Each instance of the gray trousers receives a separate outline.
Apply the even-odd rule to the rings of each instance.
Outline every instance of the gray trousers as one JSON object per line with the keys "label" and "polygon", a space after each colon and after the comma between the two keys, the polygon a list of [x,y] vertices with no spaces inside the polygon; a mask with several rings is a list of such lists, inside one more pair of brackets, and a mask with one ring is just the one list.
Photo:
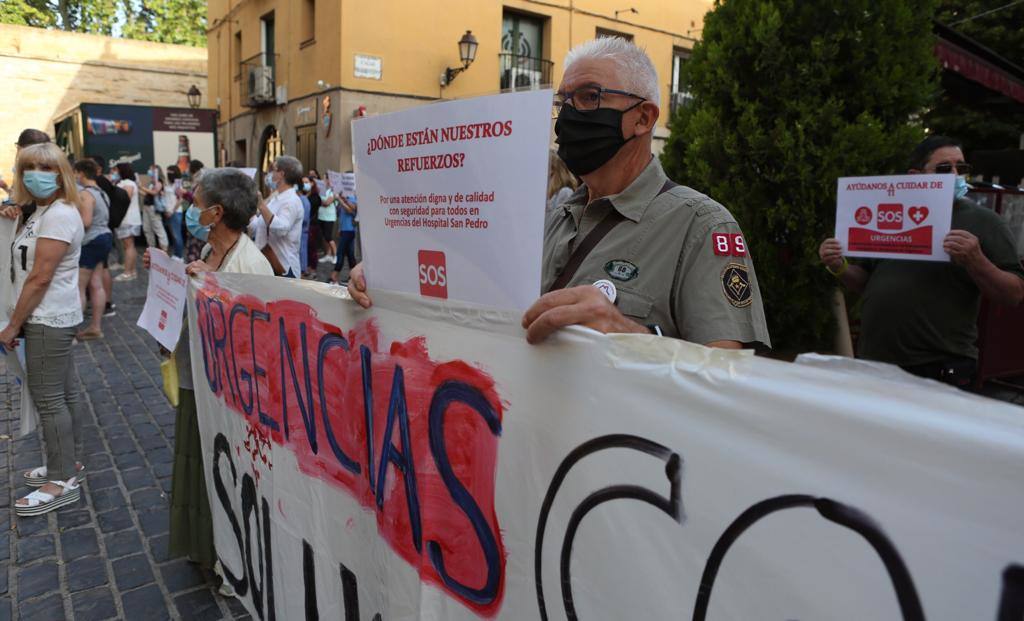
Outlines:
{"label": "gray trousers", "polygon": [[67,480],[76,475],[77,448],[81,444],[80,435],[81,420],[78,415],[79,391],[75,379],[72,349],[76,328],[59,328],[27,323],[24,327],[26,351],[26,370],[29,392],[39,414],[45,448],[47,470],[50,480]]}

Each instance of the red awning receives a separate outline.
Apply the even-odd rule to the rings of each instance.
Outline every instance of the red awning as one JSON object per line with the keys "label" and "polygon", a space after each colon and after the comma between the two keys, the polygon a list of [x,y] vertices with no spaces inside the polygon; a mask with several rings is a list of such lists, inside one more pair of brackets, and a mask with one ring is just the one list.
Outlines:
{"label": "red awning", "polygon": [[953,71],[994,91],[998,92],[1019,102],[1024,103],[1024,82],[1000,68],[949,41],[940,38],[937,42],[935,52],[944,69]]}

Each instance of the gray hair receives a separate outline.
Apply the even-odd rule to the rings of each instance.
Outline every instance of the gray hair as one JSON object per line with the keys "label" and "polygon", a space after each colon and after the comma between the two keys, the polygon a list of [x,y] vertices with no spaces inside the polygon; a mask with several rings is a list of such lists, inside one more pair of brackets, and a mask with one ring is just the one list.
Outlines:
{"label": "gray hair", "polygon": [[230,168],[216,168],[214,169],[205,169],[198,181],[196,190],[203,200],[206,206],[221,205],[224,210],[222,221],[232,230],[244,230],[256,211],[260,198],[256,184],[249,176],[239,170]]}
{"label": "gray hair", "polygon": [[300,184],[304,173],[302,163],[295,157],[284,155],[275,159],[274,166],[283,174],[285,183],[292,186]]}
{"label": "gray hair", "polygon": [[660,93],[657,72],[646,51],[633,43],[620,37],[601,37],[583,43],[571,49],[565,57],[564,68],[566,72],[575,63],[582,60],[612,60],[618,65],[619,75],[628,91],[640,96],[657,105],[660,101]]}

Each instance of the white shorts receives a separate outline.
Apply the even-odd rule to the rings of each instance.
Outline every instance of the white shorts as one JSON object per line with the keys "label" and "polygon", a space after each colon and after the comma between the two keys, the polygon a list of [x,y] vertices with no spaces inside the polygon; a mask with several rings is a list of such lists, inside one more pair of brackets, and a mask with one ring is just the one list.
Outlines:
{"label": "white shorts", "polygon": [[139,236],[141,234],[142,230],[141,224],[135,225],[127,225],[123,224],[117,227],[116,232],[117,239],[125,239]]}

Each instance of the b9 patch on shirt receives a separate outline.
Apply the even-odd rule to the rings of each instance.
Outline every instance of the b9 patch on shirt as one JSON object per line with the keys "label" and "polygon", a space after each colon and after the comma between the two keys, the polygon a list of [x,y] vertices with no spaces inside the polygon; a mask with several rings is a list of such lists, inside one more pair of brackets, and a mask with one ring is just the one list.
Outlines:
{"label": "b9 patch on shirt", "polygon": [[737,263],[728,263],[722,273],[722,282],[724,294],[729,303],[738,308],[744,308],[750,305],[753,301],[748,271],[745,265]]}
{"label": "b9 patch on shirt", "polygon": [[716,256],[724,256],[745,257],[747,254],[746,244],[742,234],[726,233],[713,233],[712,237],[713,251]]}

